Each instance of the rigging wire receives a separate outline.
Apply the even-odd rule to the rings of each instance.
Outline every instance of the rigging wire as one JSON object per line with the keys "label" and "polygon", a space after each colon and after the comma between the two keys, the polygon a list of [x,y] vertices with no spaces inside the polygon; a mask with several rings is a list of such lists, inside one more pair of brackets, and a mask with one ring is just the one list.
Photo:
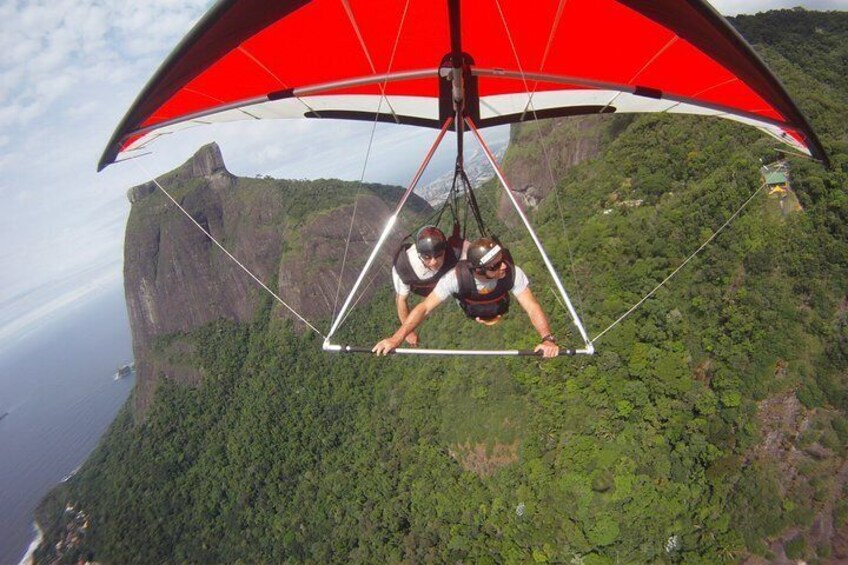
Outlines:
{"label": "rigging wire", "polygon": [[741,206],[738,210],[731,215],[719,228],[690,255],[672,272],[662,281],[651,290],[651,291],[594,338],[592,340],[593,343],[599,339],[627,317],[653,295],[673,277],[681,270],[720,233],[724,230],[761,191],[766,185],[766,183],[762,183]]}
{"label": "rigging wire", "polygon": [[[339,276],[339,281],[333,307],[332,320],[336,317],[346,263],[348,255],[357,211],[359,196],[361,192],[381,111],[384,99],[391,109],[386,93],[386,86],[388,82],[388,76],[391,70],[411,0],[407,0],[400,20],[392,51],[389,59],[386,77],[380,87],[380,97],[371,131],[357,191],[354,197],[354,205]],[[364,41],[347,0],[342,0],[345,10],[362,46],[373,72],[376,70]]]}
{"label": "rigging wire", "polygon": [[576,270],[572,242],[564,216],[563,208],[554,174],[552,170],[551,162],[547,144],[541,130],[541,126],[535,109],[531,100],[528,104],[534,117],[534,123],[536,127],[537,138],[540,142],[548,173],[550,178],[551,190],[554,194],[563,234],[565,237],[565,243],[569,261],[569,266],[574,284],[581,319],[585,319],[585,313],[583,303],[583,297]]}
{"label": "rigging wire", "polygon": [[[541,145],[545,162],[551,185],[551,189],[554,194],[560,219],[565,237],[571,272],[577,296],[578,307],[580,311],[580,318],[585,319],[582,294],[576,272],[573,250],[564,217],[563,209],[551,164],[550,156],[546,142],[542,133],[537,111],[532,101],[533,95],[538,87],[538,80],[531,93],[528,81],[510,30],[499,0],[495,0],[496,5],[522,79],[528,99],[524,112],[529,109],[533,116],[533,120],[536,126],[536,133]],[[543,58],[542,66],[555,36],[555,31],[558,26],[565,4],[565,0],[561,0],[557,10],[557,14],[551,29]]]}
{"label": "rigging wire", "polygon": [[140,162],[136,161],[135,163],[147,177],[152,179],[152,181],[173,204],[227,256],[277,301],[288,310],[313,331],[322,337],[326,339],[326,336],[282,299],[279,295],[272,290],[231,253],[183,207],[145,167]]}
{"label": "rigging wire", "polygon": [[470,210],[474,218],[481,237],[489,237],[489,234],[484,223],[477,201],[474,191],[461,163],[458,160],[455,172],[455,178],[459,177],[465,192],[467,206],[466,211]]}
{"label": "rigging wire", "polygon": [[417,185],[424,171],[428,165],[448,129],[453,122],[453,117],[448,117],[445,122],[437,137],[407,188],[397,204],[394,213],[390,216],[383,229],[367,260],[342,307],[332,324],[324,345],[325,350],[339,350],[329,340],[338,328],[342,314],[348,307],[353,299],[356,292],[388,237],[396,225],[398,216]]}
{"label": "rigging wire", "polygon": [[[261,69],[280,84],[281,88],[286,89],[290,88],[288,84],[283,80],[273,71],[264,64],[246,48],[244,44],[237,46],[237,50],[240,52],[252,61]],[[304,106],[308,111],[320,116],[320,114],[298,95],[293,97]]]}
{"label": "rigging wire", "polygon": [[360,178],[354,198],[354,202],[348,234],[346,239],[344,252],[338,280],[339,280],[333,306],[332,319],[335,319],[343,281],[343,277],[348,256],[357,212],[359,197],[361,193],[365,175],[372,147],[383,98],[381,97],[378,106],[374,121],[372,125],[371,131]]}
{"label": "rigging wire", "polygon": [[[593,344],[610,330],[627,317],[653,295],[672,278],[732,222],[732,221],[754,198],[766,184],[764,182],[721,227],[697,249],[679,266],[644,297],[589,342]],[[536,123],[538,124],[538,117],[535,109],[532,105],[532,98],[524,71],[499,0],[494,0],[505,29],[528,95],[528,107],[532,109]],[[645,68],[651,64],[660,54],[676,41],[676,36],[650,61],[646,64]],[[544,142],[542,139],[542,144],[549,172],[553,176]],[[569,251],[572,273],[576,281],[573,258],[569,244]],[[561,220],[565,224],[558,198],[557,199]]]}
{"label": "rigging wire", "polygon": [[368,283],[360,293],[357,299],[353,303],[344,316],[338,326],[344,325],[356,307],[366,295],[368,290],[380,274],[385,274],[388,264],[388,260],[384,258],[382,262],[371,277]]}
{"label": "rigging wire", "polygon": [[[478,196],[482,195],[487,205],[491,207],[495,214],[497,214],[497,202],[487,191],[480,191],[477,194]],[[522,236],[516,233],[518,232],[510,226],[509,222],[505,221],[501,221],[500,224],[508,233],[512,241],[517,241]]]}
{"label": "rigging wire", "polygon": [[[543,71],[546,65],[547,59],[559,26],[565,8],[566,0],[560,0],[551,27],[539,67],[539,73]],[[522,112],[521,120],[523,121],[524,116],[531,107],[533,98],[539,85],[540,81],[536,79],[532,92],[529,93],[527,104]],[[524,89],[527,89],[526,84]],[[509,32],[507,27],[507,34]]]}
{"label": "rigging wire", "polygon": [[[357,37],[364,54],[373,74],[377,73],[376,68],[368,48],[350,5],[349,0],[340,0],[343,6],[349,21]],[[397,36],[396,43],[389,61],[387,74],[391,69],[397,43],[406,15],[410,0],[407,0],[401,19]],[[382,97],[386,99],[386,103],[396,123],[400,123],[396,112],[387,97],[385,92],[387,80],[382,83],[378,83]]]}

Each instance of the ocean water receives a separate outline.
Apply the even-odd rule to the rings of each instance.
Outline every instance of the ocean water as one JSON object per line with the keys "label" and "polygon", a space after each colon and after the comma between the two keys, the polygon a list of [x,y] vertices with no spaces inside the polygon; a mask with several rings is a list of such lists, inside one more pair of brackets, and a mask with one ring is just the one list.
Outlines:
{"label": "ocean water", "polygon": [[71,306],[37,331],[0,351],[0,415],[6,414],[0,421],[0,565],[20,563],[35,536],[33,512],[41,498],[54,486],[74,472],[89,455],[126,400],[134,384],[133,377],[113,380],[118,365],[132,361],[131,339],[122,286],[119,282],[81,303]]}

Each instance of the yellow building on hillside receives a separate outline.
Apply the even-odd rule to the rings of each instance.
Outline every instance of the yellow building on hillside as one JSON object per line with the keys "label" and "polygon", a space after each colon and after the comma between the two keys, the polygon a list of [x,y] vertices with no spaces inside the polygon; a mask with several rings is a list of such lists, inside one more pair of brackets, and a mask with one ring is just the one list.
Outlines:
{"label": "yellow building on hillside", "polygon": [[786,174],[782,172],[777,171],[766,173],[764,179],[769,189],[769,194],[783,194],[787,192],[788,188],[788,184]]}

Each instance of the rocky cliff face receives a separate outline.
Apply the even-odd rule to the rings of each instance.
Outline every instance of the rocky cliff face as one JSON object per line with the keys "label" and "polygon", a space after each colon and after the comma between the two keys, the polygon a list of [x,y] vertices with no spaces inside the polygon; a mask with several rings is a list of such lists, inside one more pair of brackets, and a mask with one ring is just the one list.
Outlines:
{"label": "rocky cliff face", "polygon": [[[531,210],[552,191],[554,179],[562,178],[567,170],[599,155],[610,137],[614,136],[620,121],[610,116],[582,116],[513,125],[510,144],[504,165],[505,172],[514,191],[522,197],[521,205]],[[499,203],[499,216],[504,219],[513,216],[512,204],[503,196]]]}
{"label": "rocky cliff face", "polygon": [[[351,231],[352,206],[345,206],[320,215],[299,230],[297,241],[298,246],[284,254],[279,264],[278,276],[280,293],[292,307],[308,319],[329,318],[346,297],[346,291],[352,287],[376,242],[392,210],[375,194],[361,194],[358,200],[355,220]],[[391,243],[385,245],[376,264],[383,264],[391,260],[392,254],[403,235],[400,230],[396,230]],[[376,272],[379,281],[387,281],[386,272],[372,270],[367,280]],[[293,318],[292,313],[278,305],[277,310],[280,316]],[[350,233],[350,241],[345,259],[345,247]],[[340,277],[342,294],[338,293]],[[374,284],[367,292],[373,294]]]}
{"label": "rocky cliff face", "polygon": [[[124,274],[125,288],[135,343],[147,349],[156,336],[188,330],[220,317],[244,320],[251,310],[249,293],[240,276],[216,249],[209,238],[194,225],[151,183],[129,189],[128,197],[133,206],[126,233]],[[241,211],[229,192],[238,182],[224,167],[218,147],[214,145],[205,147],[180,168],[157,181],[176,197],[197,222],[214,237],[220,239],[231,230],[233,220]],[[236,234],[234,252],[250,255],[244,260],[256,265],[258,276],[268,275],[266,261],[257,260],[257,247],[247,244],[251,234]],[[194,190],[186,191],[183,187],[187,182],[197,186]],[[277,255],[280,249],[269,249],[266,254]]]}
{"label": "rocky cliff face", "polygon": [[[214,143],[205,147],[179,168],[157,180],[205,230],[299,313],[315,324],[332,316],[340,275],[343,292],[350,288],[392,210],[382,197],[392,190],[381,186],[381,194],[364,187],[360,192],[344,274],[340,272],[357,190],[355,184],[336,181],[297,182],[237,178],[227,171],[219,148]],[[196,226],[152,182],[129,189],[128,196],[132,206],[125,239],[124,281],[137,367],[136,409],[143,414],[160,375],[190,384],[197,383],[201,376],[194,365],[171,361],[175,356],[157,350],[157,339],[190,331],[221,318],[245,323],[255,317],[265,291]],[[382,259],[384,263],[403,234],[403,225],[384,248]],[[427,208],[425,202],[410,201],[412,216]],[[276,316],[294,317],[283,307],[277,304],[273,311]],[[366,297],[381,285],[376,282],[367,290]],[[339,204],[336,193],[345,197],[346,203]],[[380,275],[387,281],[385,269]]]}

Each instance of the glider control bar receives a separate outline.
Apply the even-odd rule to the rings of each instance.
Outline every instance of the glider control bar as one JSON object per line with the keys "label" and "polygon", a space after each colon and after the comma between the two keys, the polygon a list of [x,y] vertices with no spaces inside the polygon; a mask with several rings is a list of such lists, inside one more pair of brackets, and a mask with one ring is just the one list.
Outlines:
{"label": "glider control bar", "polygon": [[[393,350],[389,354],[412,355],[433,355],[456,356],[526,356],[543,357],[542,351],[526,350],[467,350],[445,349],[409,348],[398,348]],[[372,354],[372,349],[367,347],[344,345],[335,345],[324,342],[323,351],[345,353],[359,353]],[[580,351],[576,351],[568,349],[560,349],[560,355],[565,355],[572,356]]]}

